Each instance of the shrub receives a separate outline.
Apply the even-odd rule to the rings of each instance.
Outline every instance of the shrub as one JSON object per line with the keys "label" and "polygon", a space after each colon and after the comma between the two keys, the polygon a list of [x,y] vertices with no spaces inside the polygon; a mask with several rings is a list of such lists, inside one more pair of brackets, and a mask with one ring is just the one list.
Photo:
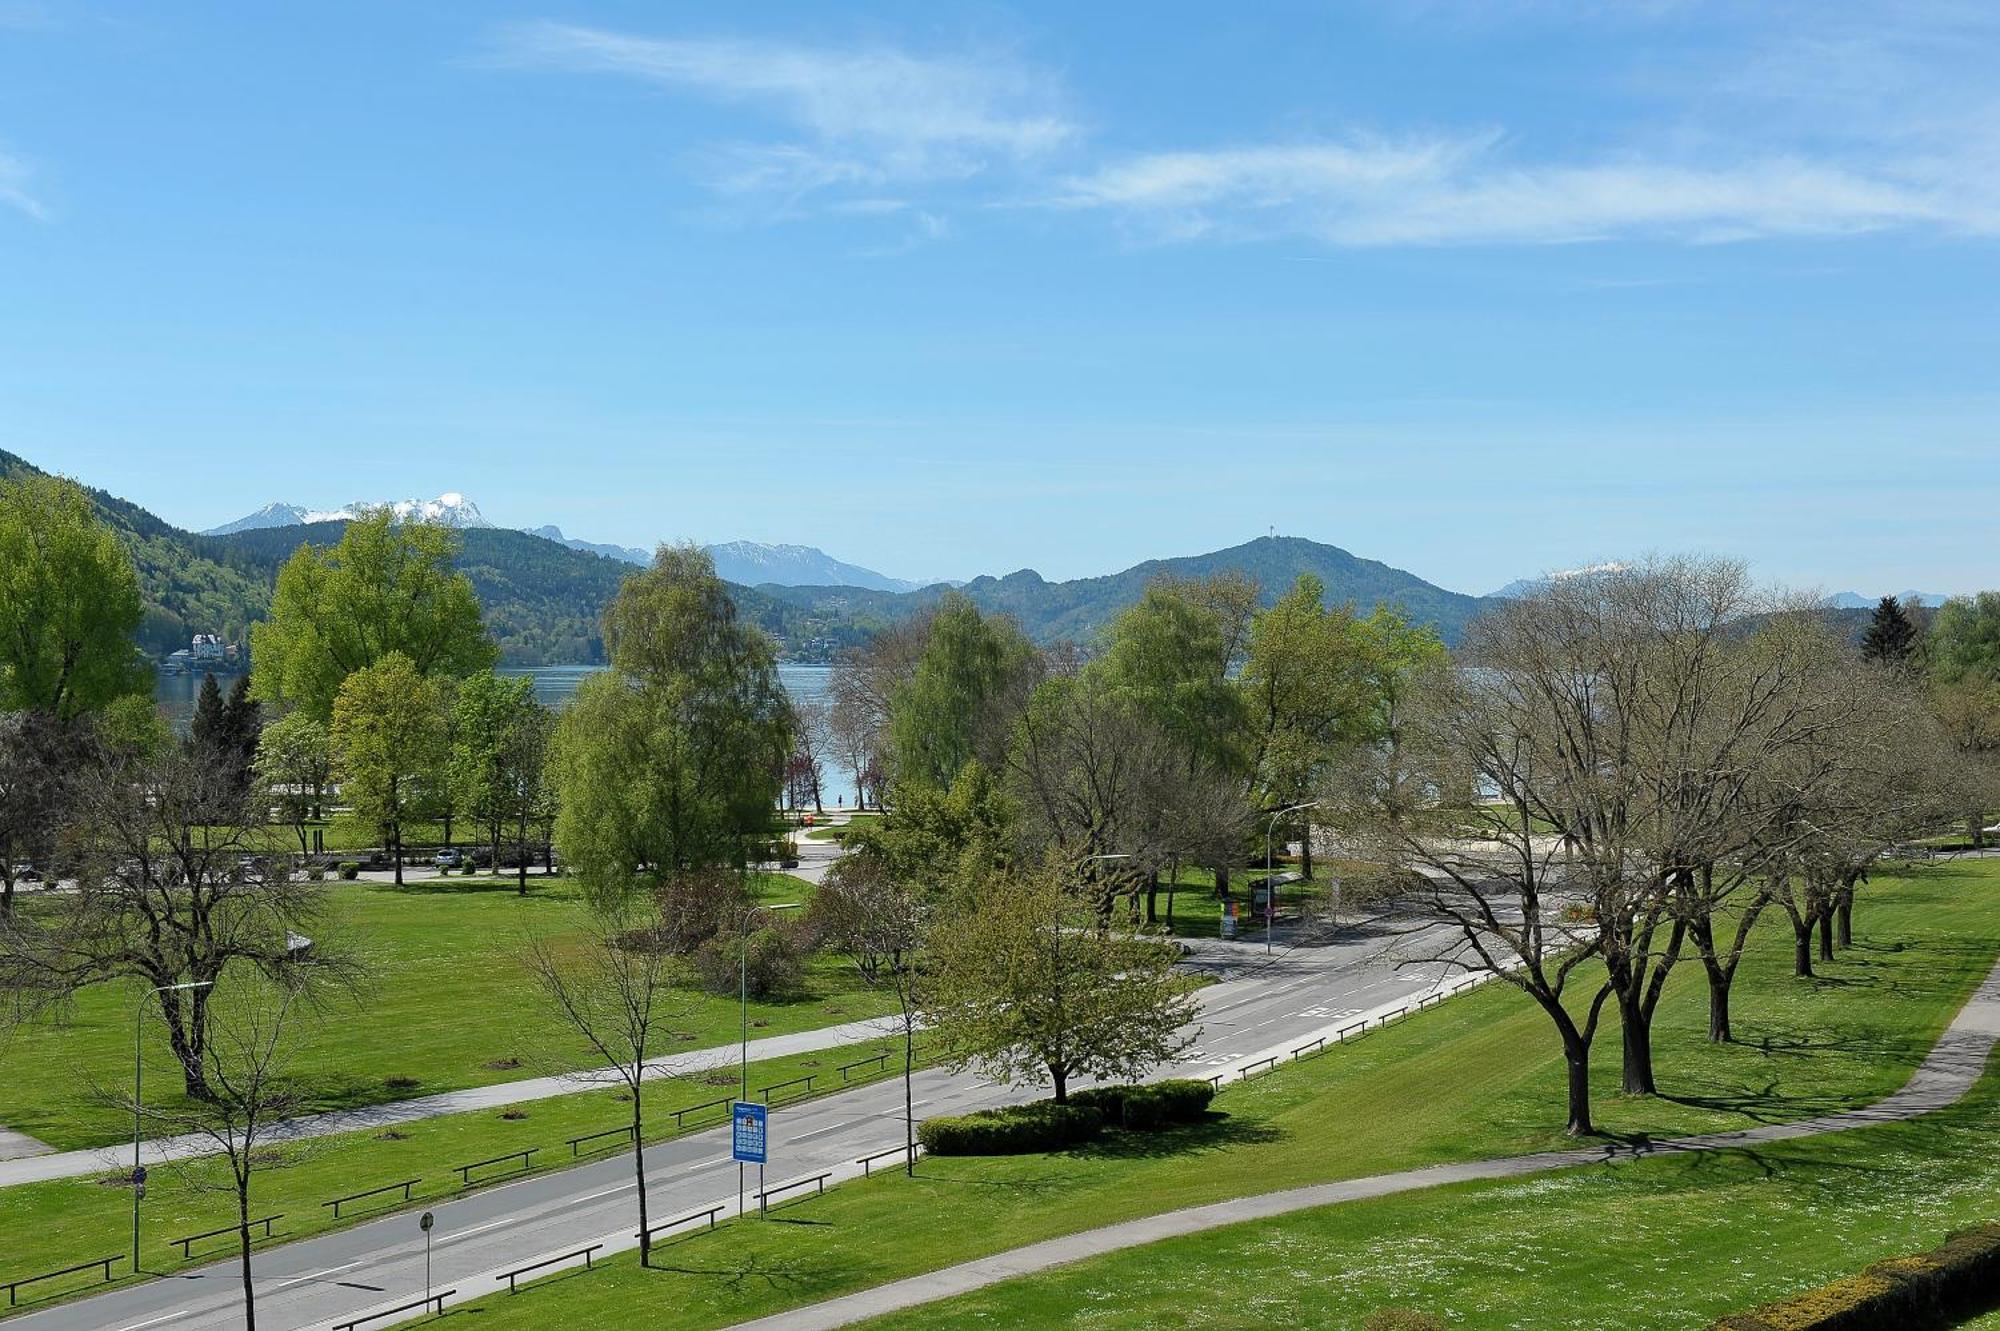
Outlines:
{"label": "shrub", "polygon": [[1990,1223],[1955,1233],[1930,1253],[1878,1261],[1860,1273],[1749,1312],[1727,1316],[1713,1324],[1711,1331],[1879,1331],[1941,1324],[1977,1307],[2000,1280],[2000,1223]]}
{"label": "shrub", "polygon": [[750,932],[746,943],[726,933],[710,938],[695,954],[695,967],[705,987],[715,993],[734,993],[746,985],[750,995],[760,998],[797,991],[803,979],[805,961],[789,930],[768,926]]}
{"label": "shrub", "polygon": [[1118,1084],[1093,1087],[1075,1092],[1069,1098],[1071,1103],[1086,1105],[1100,1110],[1107,1124],[1133,1131],[1156,1131],[1169,1125],[1198,1122],[1206,1112],[1215,1091],[1209,1082],[1192,1079],[1171,1079],[1151,1084]]}
{"label": "shrub", "polygon": [[1057,1150],[1092,1138],[1103,1127],[1104,1117],[1096,1107],[1075,1103],[1057,1104],[1047,1100],[1028,1104],[929,1119],[919,1125],[918,1138],[926,1151],[936,1156],[1005,1155]]}
{"label": "shrub", "polygon": [[356,861],[341,861],[336,868],[340,879],[351,882],[357,878],[361,865]]}

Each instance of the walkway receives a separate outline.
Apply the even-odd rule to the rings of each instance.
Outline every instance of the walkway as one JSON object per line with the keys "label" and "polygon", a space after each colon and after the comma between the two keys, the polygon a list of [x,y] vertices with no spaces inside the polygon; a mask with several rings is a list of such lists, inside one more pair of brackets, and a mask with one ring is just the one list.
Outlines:
{"label": "walkway", "polygon": [[1462,1182],[1512,1178],[1557,1169],[1650,1156],[1712,1151],[1791,1140],[1913,1118],[1952,1105],[1977,1083],[2000,1036],[2000,965],[1996,965],[1902,1090],[1873,1105],[1802,1121],[1637,1145],[1605,1145],[1478,1162],[1450,1164],[1257,1195],[1146,1217],[1045,1241],[739,1325],[734,1331],[825,1331],[993,1286],[1001,1282],[1172,1238],[1319,1207]]}

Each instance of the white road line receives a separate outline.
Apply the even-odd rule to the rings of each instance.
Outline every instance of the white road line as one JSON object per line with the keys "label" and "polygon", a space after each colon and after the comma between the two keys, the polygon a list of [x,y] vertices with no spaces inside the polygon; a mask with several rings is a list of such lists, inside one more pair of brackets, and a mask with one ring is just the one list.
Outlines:
{"label": "white road line", "polygon": [[293,1278],[274,1287],[272,1292],[277,1292],[316,1280],[322,1277],[346,1271],[362,1265],[369,1259],[361,1259],[349,1263],[309,1273]]}
{"label": "white road line", "polygon": [[456,1231],[437,1241],[437,1246],[442,1247],[471,1237],[482,1232],[507,1225],[519,1223],[523,1217],[507,1217],[462,1231]]}
{"label": "white road line", "polygon": [[685,1167],[685,1172],[696,1172],[721,1163],[726,1163],[734,1159],[732,1154],[722,1154]]}
{"label": "white road line", "polygon": [[192,1310],[186,1310],[167,1314],[137,1323],[133,1323],[119,1329],[119,1331],[140,1331],[140,1328],[149,1327],[191,1315]]}

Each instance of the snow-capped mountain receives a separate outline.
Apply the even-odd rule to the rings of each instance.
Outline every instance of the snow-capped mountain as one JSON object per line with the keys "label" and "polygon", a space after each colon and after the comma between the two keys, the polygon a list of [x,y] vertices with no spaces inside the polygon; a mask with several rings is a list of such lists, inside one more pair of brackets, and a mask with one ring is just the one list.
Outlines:
{"label": "snow-capped mountain", "polygon": [[716,565],[718,574],[725,580],[751,586],[767,583],[790,586],[846,586],[893,592],[912,591],[925,584],[894,578],[866,568],[841,561],[816,548],[797,545],[737,541],[706,546]]}
{"label": "snow-capped mountain", "polygon": [[202,534],[219,536],[241,531],[326,522],[353,520],[364,509],[390,507],[401,520],[419,520],[463,528],[487,528],[493,525],[483,517],[475,503],[459,492],[447,492],[433,499],[411,499],[391,501],[358,501],[335,509],[311,509],[284,502],[274,502],[244,517],[208,530]]}
{"label": "snow-capped mountain", "polygon": [[1571,569],[1552,571],[1535,577],[1517,579],[1488,594],[1490,599],[1511,599],[1521,597],[1549,583],[1560,582],[1578,577],[1620,572],[1629,566],[1618,562],[1607,562]]}

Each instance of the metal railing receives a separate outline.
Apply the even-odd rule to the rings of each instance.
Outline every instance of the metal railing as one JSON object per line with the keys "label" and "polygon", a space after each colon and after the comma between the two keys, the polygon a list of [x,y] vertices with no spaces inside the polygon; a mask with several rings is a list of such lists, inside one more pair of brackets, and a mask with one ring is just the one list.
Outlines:
{"label": "metal railing", "polygon": [[198,1234],[166,1240],[171,1244],[176,1244],[181,1247],[183,1259],[190,1257],[190,1248],[193,1243],[206,1239],[237,1232],[239,1228],[246,1228],[261,1225],[264,1232],[262,1236],[269,1239],[272,1235],[271,1225],[274,1221],[283,1217],[283,1213],[276,1213],[264,1217],[248,1221],[241,1225],[232,1224]]}
{"label": "metal railing", "polygon": [[922,1147],[914,1143],[907,1143],[890,1149],[857,1159],[854,1163],[863,1166],[865,1177],[871,1175],[873,1162],[892,1157],[908,1157],[908,1161],[913,1164]]}
{"label": "metal railing", "polygon": [[702,1211],[691,1212],[668,1221],[648,1227],[642,1234],[635,1234],[635,1239],[651,1240],[652,1236],[698,1219],[707,1219],[709,1230],[714,1230],[718,1224],[717,1216],[727,1209],[727,1203],[722,1203]]}
{"label": "metal railing", "polygon": [[532,1167],[529,1158],[541,1148],[533,1147],[458,1166],[452,1168],[461,1175],[462,1183],[466,1185],[470,1183],[469,1175],[471,1171],[490,1165],[518,1159],[521,1163],[523,1172]]}
{"label": "metal railing", "polygon": [[442,1316],[444,1299],[457,1295],[456,1288],[433,1293],[424,1298],[389,1309],[370,1314],[342,1323],[335,1324],[333,1331],[353,1331],[364,1324],[418,1309],[427,1309],[435,1304],[438,1316]]}
{"label": "metal railing", "polygon": [[567,1139],[566,1143],[571,1149],[573,1158],[578,1155],[581,1144],[614,1136],[621,1136],[629,1142],[634,1132],[632,1125],[628,1124],[623,1126],[577,1137]]}
{"label": "metal railing", "polygon": [[408,1180],[389,1184],[365,1191],[320,1203],[324,1207],[333,1207],[333,1218],[339,1218],[341,1205],[399,1190],[403,1193],[402,1201],[409,1202],[411,1188],[422,1180],[420,1176]]}
{"label": "metal railing", "polygon": [[496,1276],[495,1281],[506,1280],[511,1295],[517,1292],[517,1281],[520,1276],[582,1256],[587,1270],[592,1268],[593,1254],[604,1245],[600,1243],[539,1261]]}
{"label": "metal railing", "polygon": [[803,1076],[772,1084],[759,1089],[758,1094],[761,1100],[768,1106],[772,1103],[772,1094],[795,1086],[803,1086],[803,1094],[810,1094],[817,1074],[808,1074]]}
{"label": "metal railing", "polygon": [[16,1306],[16,1292],[19,1288],[39,1282],[82,1271],[103,1268],[103,1281],[107,1283],[112,1279],[110,1269],[113,1264],[124,1259],[122,1255],[118,1255],[85,1262],[58,1270],[37,1275],[6,1283],[3,1287],[7,1290],[8,1306]]}
{"label": "metal railing", "polygon": [[816,1185],[816,1195],[823,1195],[826,1181],[831,1175],[832,1171],[826,1171],[817,1175],[794,1180],[754,1193],[760,1213],[768,1209],[768,1199],[782,1193],[809,1185]]}

